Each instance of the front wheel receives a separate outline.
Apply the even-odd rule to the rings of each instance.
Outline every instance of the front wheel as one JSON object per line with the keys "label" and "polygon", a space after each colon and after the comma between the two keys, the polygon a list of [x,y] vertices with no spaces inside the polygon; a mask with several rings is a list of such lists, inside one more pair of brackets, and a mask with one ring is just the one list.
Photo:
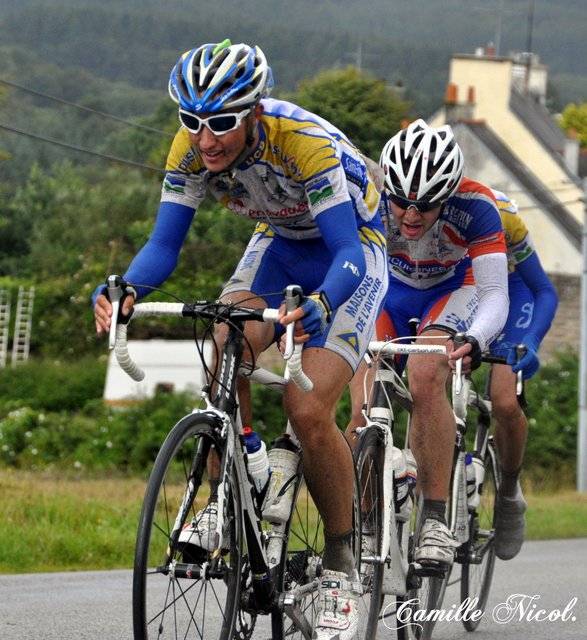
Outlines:
{"label": "front wheel", "polygon": [[490,590],[495,562],[494,531],[494,511],[498,485],[498,475],[495,452],[491,444],[484,459],[484,479],[480,492],[480,504],[469,516],[469,527],[470,537],[465,549],[465,558],[462,565],[461,578],[461,602],[468,598],[470,602],[475,602],[473,611],[477,614],[462,621],[466,631],[474,631],[478,626],[484,612]]}
{"label": "front wheel", "polygon": [[213,553],[195,545],[179,541],[180,531],[191,523],[198,524],[198,519],[209,498],[207,459],[212,446],[221,454],[221,445],[216,437],[215,417],[193,413],[181,420],[168,435],[156,459],[147,487],[137,535],[133,581],[133,623],[135,640],[173,640],[202,637],[223,639],[232,638],[236,627],[243,567],[243,538],[239,488],[234,468],[229,471],[230,478],[226,483],[224,543],[220,552]]}
{"label": "front wheel", "polygon": [[382,634],[390,632],[383,626],[380,615],[384,598],[382,587],[384,568],[382,563],[371,561],[366,562],[363,558],[373,558],[380,553],[384,514],[383,503],[383,470],[385,446],[382,431],[374,426],[361,433],[354,452],[355,465],[359,483],[359,499],[362,535],[360,577],[363,591],[363,595],[360,601],[358,638],[367,640],[377,637],[378,629]]}
{"label": "front wheel", "polygon": [[[281,559],[274,571],[278,592],[295,592],[302,593],[299,603],[299,609],[313,631],[316,622],[318,605],[318,589],[310,586],[321,574],[324,545],[323,520],[304,482],[301,471],[297,481],[295,495],[290,518],[285,529],[285,541],[282,548]],[[299,627],[282,611],[277,608],[272,612],[272,640],[303,640],[304,636]],[[354,481],[353,502],[353,551],[358,565],[360,554],[360,518],[357,477],[353,474]]]}

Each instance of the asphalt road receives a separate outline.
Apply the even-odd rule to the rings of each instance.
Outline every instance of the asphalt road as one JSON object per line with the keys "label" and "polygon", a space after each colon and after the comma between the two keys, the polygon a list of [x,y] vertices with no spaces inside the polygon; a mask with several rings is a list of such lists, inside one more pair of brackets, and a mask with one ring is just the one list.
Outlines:
{"label": "asphalt road", "polygon": [[[438,623],[434,639],[509,640],[587,640],[587,539],[571,540],[527,543],[519,556],[511,562],[497,562],[492,590],[486,614],[474,635],[469,635],[459,622]],[[131,640],[131,573],[127,571],[69,573],[0,576],[0,640],[83,640],[88,639]],[[566,620],[538,621],[530,619],[539,609],[549,612],[566,609]],[[443,608],[447,609],[459,603],[457,583],[447,590]],[[253,638],[265,640],[269,637],[267,624],[260,624]],[[385,630],[378,638],[395,638],[394,632]],[[516,595],[508,607],[503,604]]]}

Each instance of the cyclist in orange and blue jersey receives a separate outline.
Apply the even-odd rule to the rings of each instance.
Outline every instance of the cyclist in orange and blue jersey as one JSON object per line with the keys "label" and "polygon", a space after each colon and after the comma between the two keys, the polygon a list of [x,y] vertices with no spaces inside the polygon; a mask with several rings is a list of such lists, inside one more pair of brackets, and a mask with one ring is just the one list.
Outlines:
{"label": "cyclist in orange and blue jersey", "polygon": [[[297,340],[304,343],[302,367],[314,383],[314,390],[306,395],[290,384],[285,393],[286,410],[303,450],[305,479],[324,522],[325,546],[315,638],[321,640],[353,638],[357,627],[357,601],[359,592],[352,548],[353,457],[334,421],[335,406],[367,347],[388,284],[384,233],[379,212],[380,193],[376,187],[374,171],[343,133],[323,119],[288,102],[267,98],[272,84],[272,72],[260,48],[226,41],[194,48],[181,56],[171,73],[168,92],[179,107],[180,127],[169,152],[158,215],[152,235],[128,268],[124,280],[156,287],[172,273],[194,214],[207,193],[230,210],[259,222],[242,258],[222,292],[222,298],[235,303],[247,299],[247,306],[279,306],[285,285],[299,283],[306,295],[300,308],[283,316],[282,325],[296,321]],[[280,337],[272,325],[249,322],[244,330],[254,358]],[[215,526],[215,504],[211,501],[203,518],[186,534],[205,547]],[[97,332],[107,331],[110,323],[111,306],[100,286],[94,294]],[[250,407],[243,406],[246,390],[241,383],[239,390],[244,424],[250,419]],[[122,312],[130,312],[135,295],[126,298]],[[144,297],[150,289],[138,286],[135,296]]]}
{"label": "cyclist in orange and blue jersey", "polygon": [[[498,336],[506,320],[508,309],[506,250],[502,225],[492,192],[485,186],[463,176],[463,156],[450,127],[431,128],[422,120],[417,120],[389,140],[382,151],[380,163],[385,173],[385,191],[382,206],[387,222],[387,245],[389,257],[390,282],[382,313],[376,325],[379,339],[411,335],[410,319],[420,319],[418,342],[446,344],[451,353],[448,359],[414,355],[409,357],[408,380],[414,402],[409,439],[418,465],[418,483],[424,498],[424,522],[414,557],[417,562],[451,566],[457,544],[447,526],[445,516],[456,427],[453,413],[445,392],[451,363],[463,356],[466,369],[479,366],[481,352]],[[451,338],[458,332],[466,334],[466,344],[453,350]],[[355,386],[362,382],[353,380],[350,391],[353,398],[362,394]],[[353,401],[353,422],[359,421]]]}
{"label": "cyclist in orange and blue jersey", "polygon": [[[513,558],[519,551],[524,540],[526,503],[523,496],[519,481],[528,431],[528,422],[516,396],[515,389],[515,373],[521,370],[525,379],[532,377],[539,368],[538,348],[553,320],[558,302],[557,292],[543,269],[525,224],[519,215],[517,205],[502,192],[493,190],[505,232],[509,272],[508,281],[510,305],[508,317],[502,332],[490,347],[491,353],[508,358],[509,365],[492,365],[490,395],[492,403],[492,412],[496,421],[495,440],[498,450],[501,475],[501,481],[495,508],[495,550],[498,557],[505,560]],[[526,350],[525,355],[517,362],[516,347],[523,344]]]}

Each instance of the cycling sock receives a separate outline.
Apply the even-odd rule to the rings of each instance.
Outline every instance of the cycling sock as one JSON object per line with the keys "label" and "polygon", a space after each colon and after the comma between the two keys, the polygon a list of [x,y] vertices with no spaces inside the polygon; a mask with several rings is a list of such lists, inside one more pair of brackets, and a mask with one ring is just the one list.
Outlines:
{"label": "cycling sock", "polygon": [[501,470],[501,483],[499,491],[500,495],[507,497],[515,497],[518,491],[520,471],[521,473],[521,466],[518,469],[512,472]]}
{"label": "cycling sock", "polygon": [[424,521],[428,518],[432,518],[442,523],[442,524],[447,525],[446,518],[446,501],[442,500],[436,500],[424,499],[422,520]]}
{"label": "cycling sock", "polygon": [[322,561],[323,568],[346,573],[348,576],[352,576],[355,570],[355,563],[352,548],[353,529],[345,533],[332,535],[324,532],[325,546]]}

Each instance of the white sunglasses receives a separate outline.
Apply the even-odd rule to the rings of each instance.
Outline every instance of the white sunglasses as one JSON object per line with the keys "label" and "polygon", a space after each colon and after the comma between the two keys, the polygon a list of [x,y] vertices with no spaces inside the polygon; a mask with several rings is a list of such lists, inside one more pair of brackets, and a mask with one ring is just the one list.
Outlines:
{"label": "white sunglasses", "polygon": [[196,134],[200,133],[204,125],[210,129],[210,131],[216,135],[223,135],[238,128],[245,117],[251,112],[250,107],[238,113],[215,114],[204,118],[187,111],[179,109],[179,119],[182,125],[190,132]]}

